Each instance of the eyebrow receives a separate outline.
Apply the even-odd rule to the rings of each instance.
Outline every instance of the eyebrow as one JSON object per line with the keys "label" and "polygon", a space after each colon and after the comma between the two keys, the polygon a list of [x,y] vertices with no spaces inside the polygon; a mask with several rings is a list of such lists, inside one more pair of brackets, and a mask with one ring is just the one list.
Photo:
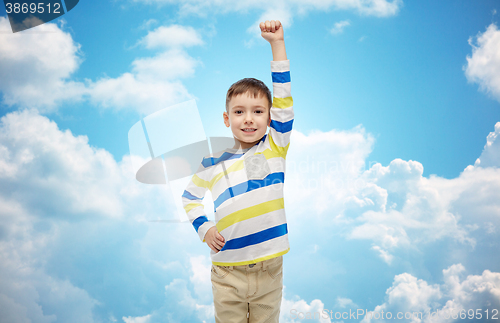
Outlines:
{"label": "eyebrow", "polygon": [[[242,109],[243,107],[243,109],[246,107],[242,106],[234,106],[230,109],[232,110],[237,109]],[[258,105],[257,106],[253,106],[250,108],[260,108],[264,109],[267,107]]]}

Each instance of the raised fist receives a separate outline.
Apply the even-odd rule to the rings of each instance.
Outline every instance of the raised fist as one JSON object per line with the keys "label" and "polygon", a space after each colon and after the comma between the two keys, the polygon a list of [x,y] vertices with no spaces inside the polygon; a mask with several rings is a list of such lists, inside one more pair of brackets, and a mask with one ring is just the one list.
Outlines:
{"label": "raised fist", "polygon": [[263,38],[267,40],[268,42],[279,41],[283,41],[284,39],[283,28],[280,21],[278,20],[273,20],[269,21],[261,22],[259,26],[261,30],[261,34]]}

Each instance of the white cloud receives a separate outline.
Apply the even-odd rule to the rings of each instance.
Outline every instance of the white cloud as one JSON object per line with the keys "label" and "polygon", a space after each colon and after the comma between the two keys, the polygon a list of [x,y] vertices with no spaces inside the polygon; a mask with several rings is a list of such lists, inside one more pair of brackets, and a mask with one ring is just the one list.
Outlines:
{"label": "white cloud", "polygon": [[354,308],[359,307],[358,305],[354,303],[351,299],[347,298],[337,297],[336,302],[336,308],[343,308],[341,309],[348,308]]}
{"label": "white cloud", "polygon": [[331,308],[326,308],[324,302],[319,299],[314,299],[309,303],[296,295],[288,299],[286,296],[286,285],[284,288],[279,321],[287,323],[312,322],[322,323],[343,322],[341,318],[345,319],[349,317],[350,313],[355,312],[360,307],[349,298],[337,297]]}
{"label": "white cloud", "polygon": [[[114,78],[104,77],[95,81],[87,79],[85,84],[69,80],[71,75],[77,70],[81,62],[80,45],[74,42],[70,34],[65,32],[55,24],[47,23],[36,28],[41,32],[35,33],[0,34],[0,90],[3,94],[4,103],[21,107],[37,108],[42,112],[54,111],[64,102],[73,102],[85,99],[100,107],[117,109],[131,109],[148,114],[166,107],[192,98],[180,79],[193,76],[196,68],[201,62],[191,57],[183,48],[203,44],[201,37],[193,28],[176,25],[162,26],[149,33],[138,42],[150,49],[162,50],[153,57],[138,58],[133,61],[131,71]],[[8,20],[0,16],[0,28],[8,28]]]}
{"label": "white cloud", "polygon": [[374,239],[383,249],[392,248],[417,242],[428,242],[445,237],[452,237],[466,243],[473,243],[467,236],[467,232],[458,222],[457,216],[450,212],[448,202],[434,186],[422,176],[423,168],[420,163],[413,161],[404,161],[400,159],[394,159],[387,168],[377,164],[365,172],[362,177],[366,183],[374,184],[380,188],[375,194],[383,192],[382,196],[373,200],[386,202],[383,206],[379,207],[380,211],[372,210],[365,211],[362,216],[356,220],[364,223],[356,227],[351,234],[351,238]]}
{"label": "white cloud", "polygon": [[[412,322],[461,322],[465,318],[460,316],[460,311],[464,311],[466,318],[471,319],[469,309],[473,310],[473,318],[479,319],[476,308],[485,320],[485,312],[488,308],[490,316],[492,309],[498,309],[500,304],[500,274],[485,269],[481,275],[470,275],[463,279],[462,277],[465,269],[460,263],[443,270],[444,281],[442,285],[430,285],[422,279],[418,279],[409,273],[405,273],[395,276],[393,284],[386,292],[386,300],[382,305],[376,306],[372,314],[366,315],[362,322],[385,322],[380,316],[383,311],[392,313],[392,319],[396,318],[397,312],[407,316],[407,321]],[[449,316],[456,317],[450,320]]]}
{"label": "white cloud", "polygon": [[381,313],[385,311],[386,319],[389,311],[392,319],[396,319],[399,312],[404,314],[411,313],[406,319],[410,322],[419,322],[421,317],[417,314],[413,318],[413,313],[424,313],[432,311],[434,303],[443,297],[439,285],[430,285],[425,281],[417,278],[408,273],[404,273],[399,275],[395,276],[393,284],[386,292],[387,300],[383,305],[376,306],[372,313],[367,313],[362,322],[382,322],[386,321],[380,317]]}
{"label": "white cloud", "polygon": [[[61,131],[54,122],[32,110],[24,110],[6,114],[0,122],[0,259],[0,313],[10,322],[87,322],[102,321],[102,317],[94,317],[101,307],[106,306],[105,318],[114,317],[112,311],[121,311],[120,306],[127,308],[152,297],[150,293],[156,289],[150,280],[159,275],[153,272],[159,268],[167,272],[177,271],[178,266],[171,256],[183,249],[168,240],[185,238],[190,232],[196,242],[192,227],[182,224],[178,227],[148,226],[145,222],[149,219],[168,216],[165,211],[170,198],[165,187],[142,185],[135,180],[128,156],[117,164],[108,151],[89,147],[86,136],[75,136],[69,131]],[[128,296],[120,299],[119,305],[114,304],[115,293],[109,298],[109,289]],[[137,283],[149,285],[148,289],[136,294]],[[126,278],[116,274],[126,272]],[[183,246],[191,246],[188,240]],[[140,249],[138,241],[145,247]],[[161,234],[154,230],[161,229]]]}
{"label": "white cloud", "polygon": [[[57,321],[72,322],[93,322],[93,316],[92,309],[100,303],[90,296],[88,292],[67,279],[50,275],[42,268],[51,252],[50,247],[58,234],[58,230],[45,219],[39,216],[42,210],[35,208],[31,211],[22,199],[34,193],[27,190],[21,193],[2,180],[2,192],[0,196],[0,277],[0,310],[3,320],[10,322],[53,322]],[[9,197],[5,195],[5,185],[14,191]]]}
{"label": "white cloud", "polygon": [[[8,105],[16,105],[20,107],[36,108],[42,112],[50,112],[56,110],[64,102],[74,102],[88,99],[94,104],[104,108],[123,109],[131,109],[148,114],[176,103],[192,98],[180,79],[194,76],[195,68],[202,63],[191,57],[183,48],[203,44],[201,37],[193,28],[178,25],[162,26],[149,33],[138,42],[150,49],[162,50],[153,57],[138,58],[133,61],[131,71],[114,78],[105,77],[95,81],[86,79],[86,83],[72,81],[71,76],[79,67],[82,61],[80,46],[72,39],[71,35],[55,24],[47,23],[37,27],[39,33],[0,34],[0,90],[3,94],[3,102]],[[7,18],[0,17],[0,29],[10,28]]]}
{"label": "white cloud", "polygon": [[194,291],[200,303],[207,304],[211,303],[212,299],[211,266],[211,260],[205,256],[201,255],[194,257],[190,257],[190,267],[192,274],[190,277],[190,282],[194,287]]}
{"label": "white cloud", "polygon": [[139,28],[139,29],[144,30],[149,30],[153,25],[157,25],[158,23],[159,22],[155,19],[147,19],[149,20],[145,20]]}
{"label": "white cloud", "polygon": [[280,3],[273,6],[266,6],[263,13],[260,16],[252,25],[247,28],[247,32],[254,37],[249,40],[244,42],[246,47],[251,48],[256,40],[261,38],[261,32],[259,26],[260,22],[268,20],[279,20],[285,31],[292,24],[293,20],[293,15],[291,11],[289,6]]}
{"label": "white cloud", "polygon": [[[131,73],[127,72],[116,78],[102,78],[94,82],[89,83],[90,101],[97,106],[104,108],[108,108],[117,110],[126,109],[135,110],[147,115],[164,108],[183,101],[194,98],[179,80],[168,81],[168,76],[165,74],[165,80],[156,78],[153,70],[145,70],[146,74]],[[161,60],[161,58],[155,58],[149,61],[142,61],[145,68],[151,63],[156,61],[168,68],[170,62]],[[183,56],[178,58],[182,60]]]}
{"label": "white cloud", "polygon": [[479,158],[475,161],[474,167],[500,167],[500,122],[495,123],[495,132],[490,132],[487,138],[487,142]]}
{"label": "white cloud", "polygon": [[122,318],[125,323],[149,323],[150,321],[151,315],[145,315],[147,316],[137,317],[124,317]]}
{"label": "white cloud", "polygon": [[[2,262],[0,273],[2,277],[0,284],[0,311],[5,322],[54,322],[59,321],[84,323],[93,321],[92,309],[99,303],[84,290],[75,286],[69,281],[49,276],[41,270],[35,268],[28,262],[19,262],[8,258],[3,251],[0,255]],[[39,251],[44,251],[40,247]],[[35,253],[31,256],[36,257]]]}
{"label": "white cloud", "polygon": [[161,26],[154,30],[149,32],[144,38],[140,40],[140,43],[144,44],[146,48],[150,49],[161,48],[168,48],[189,47],[204,44],[199,34],[191,27],[186,27],[174,24],[169,26]]}
{"label": "white cloud", "polygon": [[[59,130],[56,124],[32,111],[21,111],[4,116],[0,129],[0,214],[0,269],[3,276],[0,299],[1,313],[22,319],[47,322],[64,317],[63,305],[84,319],[91,318],[93,308],[98,301],[75,282],[55,278],[42,269],[49,256],[64,240],[54,241],[65,232],[96,231],[103,234],[101,248],[120,231],[115,221],[108,231],[98,231],[97,226],[71,227],[65,223],[88,218],[118,221],[130,216],[142,221],[160,212],[151,212],[153,202],[163,205],[165,196],[162,190],[137,184],[127,167],[127,157],[118,164],[107,151],[89,147],[86,137]],[[316,233],[319,223],[327,229],[337,225],[347,238],[369,240],[372,249],[386,264],[401,264],[401,254],[443,240],[460,243],[454,253],[481,243],[480,237],[487,237],[490,245],[498,245],[497,231],[500,225],[500,170],[498,166],[498,123],[490,135],[478,162],[452,180],[437,177],[423,178],[423,165],[416,161],[393,160],[388,166],[366,162],[374,143],[373,137],[360,127],[348,131],[312,132],[308,136],[294,130],[287,165],[287,205],[290,221],[300,221],[305,226],[294,226],[296,232],[312,227]],[[485,270],[482,275],[460,278],[463,267],[456,265],[445,271],[445,285],[434,285],[408,274],[396,277],[384,305],[388,308],[410,308],[421,301],[421,308],[457,308],[464,305],[481,307],[484,302],[495,303],[498,292],[498,274]],[[177,84],[176,92],[179,98],[188,95],[181,83],[176,83],[174,79],[192,75],[197,62],[180,50],[167,50],[154,57],[134,60],[131,73],[126,73],[116,79],[99,80],[93,84],[93,99],[100,104],[137,107],[142,101],[135,101],[124,92],[153,87],[153,91],[165,90],[166,85]],[[177,314],[178,310],[191,312],[189,319],[211,319],[210,289],[206,271],[209,261],[207,257],[190,257],[190,277],[171,281],[166,287],[166,306],[156,312],[149,311],[118,316],[131,322],[166,317],[174,320],[187,319]],[[181,252],[171,242],[186,238],[193,229],[186,226],[165,234],[163,227],[149,227],[145,237],[133,222],[135,236],[126,240],[140,241],[145,263],[166,271],[181,267],[179,259],[171,256]],[[318,299],[308,302],[297,299],[282,301],[285,306],[314,311],[325,309],[324,303]],[[159,73],[152,68],[156,63],[168,76],[172,68],[171,59],[183,68],[172,76],[168,84],[159,80]],[[314,243],[316,252],[324,255],[327,248],[318,235]],[[43,311],[45,298],[54,309],[50,315]],[[169,101],[166,97],[147,102],[152,106]],[[104,94],[115,87],[120,96],[112,98]],[[73,303],[69,306],[58,298],[65,293]],[[338,306],[353,306],[348,299],[337,300]],[[171,294],[181,294],[183,302],[177,304]],[[433,257],[444,257],[447,251],[437,250]],[[47,224],[39,219],[53,219],[48,229],[42,226]],[[50,300],[46,295],[53,290],[60,292]],[[82,244],[87,249],[93,239],[83,239]],[[20,267],[25,269],[22,278],[14,269]],[[297,246],[296,253],[305,250]],[[123,250],[116,246],[112,251]]]}
{"label": "white cloud", "polygon": [[330,32],[333,34],[339,34],[344,32],[345,27],[350,26],[350,22],[348,20],[344,20],[344,21],[337,22],[335,23],[333,28],[330,29]]}
{"label": "white cloud", "polygon": [[[163,322],[167,317],[167,321],[192,321],[196,319],[203,322],[213,321],[214,317],[214,312],[212,292],[212,285],[210,277],[211,260],[207,257],[202,255],[189,258],[189,270],[192,274],[189,279],[190,285],[186,280],[180,279],[175,279],[165,286],[165,302],[161,307],[155,310],[150,314],[138,317],[123,317],[125,323],[136,323]],[[314,319],[311,322],[331,323],[331,311],[325,308],[323,303],[320,299],[315,299],[308,303],[296,295],[290,299],[286,299],[286,285],[283,288],[282,300],[280,312],[280,322],[291,323],[297,323],[302,321],[302,316],[309,315]],[[347,298],[338,297],[334,307],[340,311],[345,311],[345,309],[354,308],[357,306],[353,301]]]}
{"label": "white cloud", "polygon": [[123,109],[135,109],[145,114],[149,114],[169,106],[193,98],[180,80],[194,75],[195,68],[202,63],[188,55],[183,48],[203,44],[201,37],[193,28],[176,25],[162,26],[150,32],[138,42],[150,49],[161,49],[162,51],[153,57],[139,58],[132,62],[132,72],[127,72],[116,78],[103,78],[88,84],[91,102],[104,108]]}
{"label": "white cloud", "polygon": [[[23,107],[35,107],[45,111],[52,111],[62,102],[69,100],[80,100],[85,91],[84,85],[70,80],[71,75],[77,70],[82,60],[82,56],[80,52],[80,45],[75,42],[69,34],[55,24],[50,23],[37,26],[37,33],[26,32],[22,33],[0,33],[0,90],[3,94],[3,102],[8,105],[19,105]],[[10,26],[7,18],[0,16],[0,30],[9,30]]]}
{"label": "white cloud", "polygon": [[208,257],[202,255],[189,257],[188,271],[192,273],[189,278],[189,282],[185,279],[174,278],[165,288],[164,300],[162,305],[147,315],[138,317],[123,317],[124,323],[137,323],[162,322],[166,321],[171,322],[192,322],[196,321],[203,322],[212,322],[214,318],[214,311],[212,297],[212,287],[210,278],[211,268],[211,262]]}
{"label": "white cloud", "polygon": [[332,322],[330,318],[330,313],[325,310],[324,304],[321,300],[317,299],[312,300],[309,304],[305,301],[296,297],[295,299],[289,300],[283,298],[282,301],[280,316],[280,322],[293,323],[303,322],[305,319],[307,322],[328,323]]}
{"label": "white cloud", "polygon": [[[0,34],[0,90],[3,94],[3,103],[12,106],[35,108],[42,112],[52,112],[65,103],[89,99],[92,103],[106,108],[123,109],[132,109],[148,114],[170,105],[193,98],[180,80],[192,76],[196,67],[201,63],[191,57],[185,52],[185,48],[204,44],[199,32],[191,27],[177,25],[161,26],[150,32],[137,42],[149,49],[159,49],[161,52],[155,56],[147,58],[138,58],[133,61],[131,71],[126,72],[115,78],[104,77],[100,79],[78,82],[71,79],[83,61],[80,47],[62,27],[52,23],[47,23],[37,27],[38,33]],[[328,10],[332,9],[354,10],[363,15],[390,16],[397,13],[402,4],[402,0],[370,0],[366,1],[354,0],[308,1],[298,0],[285,5],[281,3],[271,6],[265,1],[244,1],[235,3],[226,1],[208,1],[134,0],[137,2],[178,5],[182,14],[210,14],[261,9],[263,13],[253,27],[249,27],[248,31],[258,37],[257,23],[262,20],[273,19],[280,19],[285,27],[291,25],[294,15],[303,14],[311,10]],[[10,29],[9,24],[6,18],[0,17],[0,29]],[[141,28],[145,28],[157,23],[154,19],[145,22]],[[245,46],[252,46],[255,38],[245,41]]]}
{"label": "white cloud", "polygon": [[466,76],[468,80],[479,84],[480,89],[488,93],[497,100],[500,101],[500,32],[496,24],[492,23],[484,33],[480,33],[474,38],[469,38],[469,43],[472,47],[472,55],[467,57],[467,66],[464,66]]}
{"label": "white cloud", "polygon": [[[310,1],[302,0],[294,0],[286,3],[293,11],[302,14],[307,11],[318,10],[325,11],[330,9],[343,10],[352,10],[357,12],[362,15],[367,15],[381,17],[393,16],[397,13],[403,4],[403,0],[326,0],[314,0]],[[132,0],[130,1],[148,4],[163,5],[178,5],[180,14],[185,15],[194,14],[202,16],[206,16],[209,12],[229,12],[240,11],[245,12],[251,9],[258,9],[265,10],[274,5],[262,0],[254,1],[249,0],[234,2],[227,0],[194,1],[190,0]],[[281,5],[280,2],[277,6]]]}
{"label": "white cloud", "polygon": [[344,131],[332,130],[328,132],[314,131],[307,135],[297,131],[293,130],[291,137],[292,144],[289,149],[287,157],[287,180],[289,184],[287,191],[287,200],[296,214],[310,214],[311,219],[320,219],[341,213],[347,198],[353,196],[353,192],[357,191],[356,186],[363,184],[356,181],[365,168],[365,160],[371,151],[374,140],[373,136],[365,132],[363,127],[359,126],[350,130]]}
{"label": "white cloud", "polygon": [[[55,123],[40,115],[34,110],[25,110],[8,114],[1,119],[0,126],[0,148],[2,160],[0,164],[0,177],[3,183],[0,193],[4,196],[22,196],[23,205],[30,208],[34,211],[44,211],[48,214],[58,214],[51,211],[56,209],[67,216],[82,214],[90,214],[113,217],[119,217],[123,215],[123,206],[120,200],[120,184],[123,180],[118,166],[110,153],[102,149],[91,148],[88,144],[88,138],[84,136],[74,137],[70,131],[60,131]],[[63,209],[60,204],[60,200],[65,200]],[[49,198],[57,195],[58,199]]]}
{"label": "white cloud", "polygon": [[[134,263],[123,269],[131,280],[116,278],[129,291],[145,290],[133,286],[138,277],[149,276],[149,269],[171,272],[164,295],[166,301],[155,308],[141,308],[141,312],[128,312],[116,316],[125,320],[148,320],[154,322],[166,317],[174,321],[209,319],[213,317],[209,276],[209,258],[195,253],[183,264],[178,255],[199,245],[192,227],[182,224],[175,228],[158,225],[144,225],[146,220],[162,214],[157,205],[165,205],[165,192],[162,188],[139,184],[135,181],[127,157],[117,164],[107,151],[89,147],[86,137],[59,130],[55,123],[33,111],[26,110],[8,114],[1,119],[0,130],[0,264],[5,282],[1,303],[13,315],[49,322],[55,318],[40,310],[43,296],[50,287],[69,293],[72,311],[87,319],[98,302],[109,301],[90,283],[74,283],[82,273],[65,263],[66,259],[78,259],[77,263],[92,263],[110,254],[127,254],[111,261],[122,266],[126,257]],[[396,159],[387,166],[366,162],[375,140],[361,126],[348,131],[312,132],[308,135],[293,131],[287,166],[287,214],[296,236],[307,241],[312,236],[300,234],[310,229],[315,235],[315,242],[294,249],[297,254],[312,251],[308,248],[313,245],[319,257],[328,257],[329,239],[317,233],[320,228],[331,231],[334,227],[346,238],[371,241],[369,248],[391,266],[402,264],[404,254],[440,240],[458,242],[455,252],[481,243],[481,237],[486,236],[488,245],[498,245],[498,238],[494,233],[500,225],[500,169],[493,167],[471,167],[452,180],[434,176],[423,178],[423,167],[419,162]],[[434,299],[444,308],[445,301],[454,300],[448,307],[455,306],[460,299],[477,300],[478,294],[490,301],[496,287],[482,294],[481,289],[486,290],[484,279],[496,278],[495,273],[485,272],[482,278],[460,280],[461,296],[438,296],[437,290],[448,293],[443,286],[432,285],[411,275],[402,276],[395,281],[387,307],[414,303],[407,295],[411,291],[418,294],[417,299],[431,307]],[[307,301],[283,298],[283,320],[290,320],[290,309],[317,312],[327,309],[325,303],[316,297]],[[335,305],[338,309],[356,307],[349,299],[337,298]],[[62,306],[52,305],[57,318],[69,315]],[[60,274],[70,275],[67,281],[55,278],[54,267],[62,268]],[[21,281],[29,281],[19,294],[11,287]],[[20,277],[15,271],[20,265],[33,275]],[[162,277],[144,284],[149,291]],[[108,274],[117,269],[96,265]],[[466,257],[482,257],[479,249]],[[447,250],[434,253],[434,257],[444,257]],[[350,247],[348,239],[339,248]],[[126,299],[133,303],[139,299],[130,297]],[[94,277],[86,270],[83,275]],[[54,297],[51,304],[58,303]]]}
{"label": "white cloud", "polygon": [[164,79],[168,80],[172,80],[187,77],[194,75],[195,67],[200,63],[181,50],[169,50],[154,57],[137,59],[132,63],[133,67],[133,71],[139,81],[144,81],[144,82]]}
{"label": "white cloud", "polygon": [[194,75],[195,68],[202,63],[188,55],[183,48],[203,44],[201,37],[193,28],[176,25],[162,26],[150,32],[138,42],[150,49],[161,49],[161,52],[152,57],[135,59],[132,64],[132,71],[123,74],[116,78],[105,77],[94,82],[89,81],[88,85],[91,102],[102,107],[116,109],[134,109],[145,114],[149,114],[174,104],[193,98],[180,80]]}
{"label": "white cloud", "polygon": [[[493,168],[484,169],[480,168],[466,170],[457,178],[449,180],[435,176],[428,178],[422,176],[423,169],[421,164],[411,161],[407,162],[396,159],[388,166],[375,165],[361,176],[368,185],[353,195],[359,200],[368,199],[363,193],[366,188],[371,188],[372,195],[368,195],[373,204],[363,203],[347,205],[344,214],[353,216],[352,229],[348,237],[354,239],[365,239],[373,241],[373,248],[386,263],[391,264],[395,258],[393,252],[399,249],[415,249],[441,239],[451,239],[472,249],[476,246],[478,237],[493,231],[500,223],[500,200],[498,194],[500,187],[500,171]],[[374,191],[373,184],[379,189]]]}
{"label": "white cloud", "polygon": [[385,250],[380,247],[375,245],[376,246],[372,246],[372,249],[378,252],[380,257],[389,265],[390,265],[394,257]]}
{"label": "white cloud", "polygon": [[[428,178],[423,176],[423,165],[416,161],[393,160],[387,167],[366,160],[373,146],[373,138],[360,127],[350,131],[325,133],[319,132],[306,136],[294,130],[291,137],[294,145],[290,147],[287,163],[287,205],[290,224],[301,229],[299,238],[311,234],[322,235],[317,231],[320,223],[322,232],[329,234],[334,230],[348,239],[365,240],[371,242],[371,250],[390,266],[400,263],[408,250],[417,251],[439,241],[452,241],[469,252],[474,251],[478,243],[485,247],[484,243],[498,245],[500,241],[494,234],[500,227],[500,169],[491,166],[497,161],[497,130],[488,136],[488,143],[480,159],[482,167],[469,167],[455,179],[447,179],[432,175]],[[471,252],[470,257],[482,257]],[[305,238],[299,242],[309,244]]]}

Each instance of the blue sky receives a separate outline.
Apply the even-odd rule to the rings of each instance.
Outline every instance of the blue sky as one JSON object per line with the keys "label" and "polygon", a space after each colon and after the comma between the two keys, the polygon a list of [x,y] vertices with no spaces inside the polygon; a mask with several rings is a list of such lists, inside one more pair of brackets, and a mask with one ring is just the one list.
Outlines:
{"label": "blue sky", "polygon": [[[59,20],[12,35],[4,8],[0,8],[0,260],[0,313],[10,322],[213,322],[208,250],[190,225],[150,221],[169,218],[177,210],[173,186],[141,184],[135,180],[128,144],[128,131],[140,118],[177,103],[195,99],[206,136],[231,136],[221,119],[228,87],[242,77],[257,77],[270,86],[270,47],[260,36],[257,25],[260,20],[279,19],[283,22],[288,56],[290,61],[295,118],[287,165],[286,204],[291,250],[285,257],[282,322],[304,321],[290,316],[290,310],[306,311],[365,309],[372,311],[429,311],[457,309],[500,309],[500,263],[498,259],[500,220],[500,35],[498,1],[294,1],[285,2],[249,1],[116,0],[112,1],[82,1]],[[336,322],[343,319],[325,318],[305,321]],[[323,161],[329,165],[328,171],[316,171]],[[382,321],[364,318],[365,323]]]}

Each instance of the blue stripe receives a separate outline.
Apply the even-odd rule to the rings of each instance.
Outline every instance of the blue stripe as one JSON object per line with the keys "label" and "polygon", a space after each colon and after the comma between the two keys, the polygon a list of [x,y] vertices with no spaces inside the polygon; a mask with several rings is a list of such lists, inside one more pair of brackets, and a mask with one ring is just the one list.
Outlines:
{"label": "blue stripe", "polygon": [[220,157],[216,158],[211,157],[209,158],[203,158],[202,163],[202,165],[206,168],[216,165],[221,162],[227,160],[240,158],[244,154],[234,154],[226,152],[224,152]]}
{"label": "blue stripe", "polygon": [[182,196],[183,197],[184,197],[190,200],[203,200],[204,197],[202,197],[200,198],[195,196],[186,190],[185,190]]}
{"label": "blue stripe", "polygon": [[223,247],[220,251],[243,248],[247,246],[253,245],[267,241],[284,235],[288,233],[287,228],[287,224],[285,223],[280,225],[279,225],[259,232],[242,237],[226,241]]}
{"label": "blue stripe", "polygon": [[220,203],[214,203],[214,213],[218,212],[217,211],[217,207],[226,200],[235,196],[233,189],[233,187],[229,187],[228,189],[224,191],[220,196],[219,194],[218,200],[219,200],[223,198],[225,199]]}
{"label": "blue stripe", "polygon": [[286,122],[282,122],[274,120],[271,121],[270,126],[280,133],[284,133],[288,132],[292,130],[293,120],[293,119],[291,120]]}
{"label": "blue stripe", "polygon": [[203,223],[208,222],[208,220],[206,216],[201,216],[197,218],[192,223],[196,231],[197,233],[199,228]]}
{"label": "blue stripe", "polygon": [[224,192],[220,194],[214,202],[214,211],[224,202],[230,198],[237,196],[256,189],[263,187],[269,186],[275,184],[284,183],[284,172],[278,172],[270,174],[261,180],[250,180],[228,188]]}
{"label": "blue stripe", "polygon": [[286,83],[291,81],[290,76],[290,71],[286,71],[288,72],[272,72],[272,79],[273,83]]}

